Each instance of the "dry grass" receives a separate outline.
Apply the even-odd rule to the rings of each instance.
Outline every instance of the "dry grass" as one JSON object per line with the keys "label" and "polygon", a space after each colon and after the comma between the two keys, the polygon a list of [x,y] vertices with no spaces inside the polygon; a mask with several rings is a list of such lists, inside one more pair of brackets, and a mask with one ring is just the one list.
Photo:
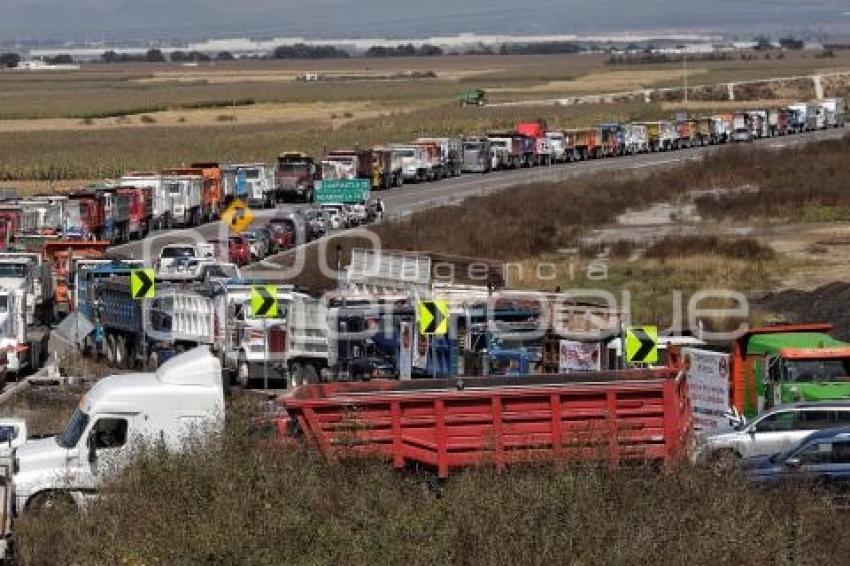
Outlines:
{"label": "dry grass", "polygon": [[219,442],[197,446],[182,455],[169,455],[154,447],[138,455],[135,464],[105,491],[105,495],[81,515],[60,507],[54,512],[25,518],[16,524],[22,564],[61,566],[68,564],[409,564],[580,564],[836,564],[850,551],[846,530],[848,516],[839,514],[816,492],[788,487],[770,491],[755,490],[734,474],[721,478],[706,470],[683,468],[665,473],[643,468],[619,471],[581,466],[525,466],[500,474],[486,467],[462,473],[439,485],[428,475],[394,472],[384,462],[345,462],[329,466],[312,453],[275,445],[261,439],[247,419],[231,412],[228,431]]}

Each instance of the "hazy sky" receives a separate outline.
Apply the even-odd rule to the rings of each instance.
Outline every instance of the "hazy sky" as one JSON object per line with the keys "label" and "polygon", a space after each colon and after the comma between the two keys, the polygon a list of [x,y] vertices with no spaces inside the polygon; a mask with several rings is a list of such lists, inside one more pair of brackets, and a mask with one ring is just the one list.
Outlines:
{"label": "hazy sky", "polygon": [[636,30],[682,29],[724,31],[746,37],[762,32],[778,33],[784,31],[819,33],[850,30],[850,0],[604,0],[596,2],[585,0],[133,0],[0,0],[0,38],[78,38],[200,38],[208,36],[259,36],[294,35],[314,37],[402,37],[453,34],[465,32],[530,34],[539,33],[584,33]]}

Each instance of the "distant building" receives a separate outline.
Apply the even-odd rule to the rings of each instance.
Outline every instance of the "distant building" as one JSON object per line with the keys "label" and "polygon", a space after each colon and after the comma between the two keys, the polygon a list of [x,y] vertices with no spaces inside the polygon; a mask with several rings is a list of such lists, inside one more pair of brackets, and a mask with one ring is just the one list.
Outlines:
{"label": "distant building", "polygon": [[57,71],[80,70],[80,64],[51,64],[41,60],[28,60],[26,61],[22,61],[18,64],[17,69],[21,70],[40,71],[44,70],[51,71]]}

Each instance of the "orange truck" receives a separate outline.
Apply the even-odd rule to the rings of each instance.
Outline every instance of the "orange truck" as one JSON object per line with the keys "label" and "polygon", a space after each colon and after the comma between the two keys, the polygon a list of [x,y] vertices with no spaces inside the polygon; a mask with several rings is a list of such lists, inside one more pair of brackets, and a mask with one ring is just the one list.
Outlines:
{"label": "orange truck", "polygon": [[54,276],[54,299],[56,312],[61,316],[73,312],[73,306],[70,298],[72,294],[72,279],[78,263],[85,260],[105,260],[106,252],[111,243],[107,241],[67,240],[46,240],[42,252],[43,260],[49,264]]}
{"label": "orange truck", "polygon": [[200,216],[200,223],[208,222],[219,218],[224,206],[223,178],[221,169],[218,163],[210,162],[194,163],[189,167],[169,169],[163,172],[170,175],[187,176],[200,176],[202,180],[202,194]]}

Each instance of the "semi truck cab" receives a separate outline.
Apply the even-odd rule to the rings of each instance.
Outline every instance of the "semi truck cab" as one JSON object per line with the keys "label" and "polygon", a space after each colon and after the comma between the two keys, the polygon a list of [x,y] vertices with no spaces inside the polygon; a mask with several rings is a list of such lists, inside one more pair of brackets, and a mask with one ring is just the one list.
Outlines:
{"label": "semi truck cab", "polygon": [[193,435],[213,433],[223,425],[224,399],[219,361],[204,346],[174,358],[152,373],[115,375],[101,380],[83,398],[60,435],[25,442],[14,450],[11,457],[11,468],[4,479],[12,516],[18,516],[62,500],[81,507],[96,494],[101,485],[131,461],[132,452],[146,442],[161,442],[166,449],[179,450]]}

